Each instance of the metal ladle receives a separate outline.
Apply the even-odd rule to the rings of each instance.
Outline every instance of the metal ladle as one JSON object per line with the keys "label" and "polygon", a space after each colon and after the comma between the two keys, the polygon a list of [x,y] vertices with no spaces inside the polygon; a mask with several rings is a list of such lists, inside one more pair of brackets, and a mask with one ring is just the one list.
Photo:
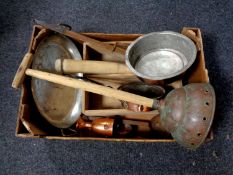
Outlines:
{"label": "metal ladle", "polygon": [[82,89],[86,91],[119,99],[125,101],[147,106],[156,109],[160,110],[161,122],[162,124],[178,143],[188,148],[193,149],[197,148],[204,142],[207,135],[210,129],[213,120],[216,100],[215,99],[215,93],[213,87],[208,83],[196,83],[187,85],[181,88],[175,89],[168,93],[164,100],[160,100],[152,99],[133,94],[88,82],[76,79],[54,74],[31,69],[27,69],[25,73],[30,76],[66,86],[76,88]]}

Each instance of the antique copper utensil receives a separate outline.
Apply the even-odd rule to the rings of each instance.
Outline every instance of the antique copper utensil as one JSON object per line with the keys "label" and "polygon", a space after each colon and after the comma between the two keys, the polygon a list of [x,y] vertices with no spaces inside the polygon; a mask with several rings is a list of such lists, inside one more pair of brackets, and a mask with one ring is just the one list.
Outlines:
{"label": "antique copper utensil", "polygon": [[168,93],[164,100],[160,100],[152,99],[122,91],[80,80],[50,73],[43,72],[37,70],[27,69],[25,74],[33,77],[49,81],[55,83],[75,88],[79,88],[87,91],[107,96],[112,97],[125,101],[147,106],[156,109],[160,111],[161,120],[163,127],[167,129],[168,132],[170,132],[175,140],[182,145],[188,148],[193,149],[197,148],[204,142],[212,124],[215,108],[215,93],[213,87],[208,83],[197,83],[189,84],[181,88],[175,89]]}
{"label": "antique copper utensil", "polygon": [[[124,91],[138,95],[140,95],[149,98],[154,98],[158,99],[162,97],[165,93],[165,89],[163,87],[156,85],[149,85],[142,82],[134,82],[130,83],[121,85],[118,89]],[[126,109],[136,112],[146,112],[152,110],[150,107],[137,104],[121,100],[122,106]]]}
{"label": "antique copper utensil", "polygon": [[97,134],[105,136],[113,136],[113,132],[114,132],[116,126],[115,125],[116,123],[114,119],[112,118],[100,118],[90,121],[86,121],[81,118],[80,117],[77,121],[76,125],[76,129],[79,130],[84,129],[88,129]]}
{"label": "antique copper utensil", "polygon": [[137,125],[145,124],[145,122],[138,122],[136,121],[128,122],[128,120],[123,120],[118,117],[114,118],[104,117],[106,118],[97,118],[93,120],[85,120],[82,118],[80,118],[77,120],[76,127],[77,130],[87,129],[95,133],[96,134],[104,136],[115,136],[113,137],[125,136],[133,131],[133,130],[130,124],[133,122],[134,126],[136,122]]}
{"label": "antique copper utensil", "polygon": [[203,143],[208,134],[211,127],[214,116],[216,102],[214,89],[210,84],[206,83],[196,83],[194,84],[190,84],[183,87],[185,88],[180,88],[172,91],[168,94],[162,103],[160,107],[161,124],[166,130],[170,132],[175,140],[182,145],[188,148],[194,149],[199,147]]}
{"label": "antique copper utensil", "polygon": [[153,130],[167,135],[170,133],[167,133],[165,129],[161,126],[161,124],[159,116],[157,116],[153,117],[152,121],[155,124],[151,125],[150,123],[152,123],[149,121],[141,121],[125,119],[119,118],[119,116],[113,117],[115,118],[105,117],[103,118],[95,117],[95,119],[89,120],[84,120],[82,117],[77,120],[76,124],[76,128],[79,132],[79,130],[87,129],[92,132],[99,135],[112,137],[111,136],[117,137],[126,136],[129,134],[135,134],[139,132],[144,132],[149,133]]}

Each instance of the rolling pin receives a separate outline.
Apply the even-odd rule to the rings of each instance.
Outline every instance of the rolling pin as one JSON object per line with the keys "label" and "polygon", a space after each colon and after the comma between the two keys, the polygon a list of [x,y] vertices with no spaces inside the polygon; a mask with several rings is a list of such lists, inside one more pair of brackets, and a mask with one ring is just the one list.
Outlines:
{"label": "rolling pin", "polygon": [[57,72],[60,72],[66,74],[82,73],[91,74],[128,74],[133,75],[133,74],[128,68],[126,65],[119,63],[103,61],[83,60],[62,59],[61,59],[57,59],[55,63],[55,68]]}

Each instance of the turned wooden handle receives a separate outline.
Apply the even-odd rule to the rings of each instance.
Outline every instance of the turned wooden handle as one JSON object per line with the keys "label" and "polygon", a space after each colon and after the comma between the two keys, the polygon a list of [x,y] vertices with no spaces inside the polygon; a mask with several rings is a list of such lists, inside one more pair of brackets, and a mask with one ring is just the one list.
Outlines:
{"label": "turned wooden handle", "polygon": [[78,73],[97,74],[127,74],[131,73],[132,74],[131,72],[126,65],[118,63],[112,62],[101,61],[85,60],[81,60],[63,59],[57,59],[55,63],[55,67],[56,71],[65,73],[66,74]]}
{"label": "turned wooden handle", "polygon": [[16,73],[12,83],[12,87],[17,89],[18,88],[20,87],[23,81],[25,76],[25,72],[27,68],[31,65],[32,59],[32,53],[26,53]]}
{"label": "turned wooden handle", "polygon": [[40,79],[55,83],[74,88],[82,89],[86,91],[98,94],[105,96],[112,97],[121,100],[150,107],[153,107],[154,101],[153,99],[148,98],[133,94],[119,90],[114,89],[100,85],[88,82],[83,81],[78,79],[71,78],[63,76],[45,72],[40,71],[31,69],[27,69],[26,71],[26,75],[27,75]]}

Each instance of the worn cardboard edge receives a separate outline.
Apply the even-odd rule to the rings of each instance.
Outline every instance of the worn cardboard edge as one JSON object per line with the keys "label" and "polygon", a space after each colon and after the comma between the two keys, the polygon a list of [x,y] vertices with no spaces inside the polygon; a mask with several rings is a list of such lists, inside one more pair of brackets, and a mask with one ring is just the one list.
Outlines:
{"label": "worn cardboard edge", "polygon": [[[25,114],[26,113],[28,112],[26,108],[27,108],[27,105],[25,105],[26,97],[26,88],[24,84],[23,84],[21,88],[21,93],[19,103],[18,111],[18,115],[17,119],[15,135],[19,137],[20,137],[25,134],[27,137],[32,136],[43,134],[44,135],[45,133],[38,128],[27,119],[24,118]],[[48,32],[42,27],[38,25],[34,25],[33,28],[31,35],[30,44],[29,43],[28,53],[34,53],[35,50],[34,50],[36,46],[40,41],[41,36],[45,36],[43,35]],[[22,129],[23,126],[28,132],[29,133],[20,133],[20,132]]]}
{"label": "worn cardboard edge", "polygon": [[171,139],[150,139],[140,138],[136,139],[130,138],[106,138],[90,137],[70,137],[54,136],[44,136],[46,137],[42,137],[48,139],[67,140],[72,140],[93,141],[110,141],[110,142],[114,141],[119,142],[175,142],[175,140]]}
{"label": "worn cardboard edge", "polygon": [[[195,43],[200,43],[196,46],[199,47],[198,53],[196,53],[200,55],[198,56],[197,54],[197,59],[194,61],[197,63],[195,71],[193,71],[188,81],[194,83],[200,83],[200,81],[195,77],[200,77],[202,78],[198,78],[203,80],[202,83],[209,83],[208,70],[206,68],[205,64],[205,60],[203,44],[202,36],[201,31],[199,28],[190,28],[184,27],[181,32],[183,34],[192,39]],[[194,33],[190,33],[189,31],[194,31]],[[205,72],[203,75],[202,72]]]}
{"label": "worn cardboard edge", "polygon": [[18,136],[22,134],[28,134],[32,136],[34,135],[28,131],[28,133],[24,133],[20,132],[24,126],[25,129],[27,129],[27,126],[25,127],[21,119],[22,112],[21,109],[22,111],[22,106],[24,103],[26,99],[24,98],[26,98],[25,85],[23,84],[21,88],[21,93],[19,103],[18,112],[17,119],[16,128],[15,135]]}
{"label": "worn cardboard edge", "polygon": [[130,41],[134,40],[140,36],[144,35],[142,34],[117,34],[101,33],[96,33],[87,32],[83,33],[80,34],[82,34],[98,40],[105,41],[113,40],[114,41],[121,41],[122,39],[122,37],[124,37],[124,41]]}
{"label": "worn cardboard edge", "polygon": [[36,124],[30,121],[30,117],[31,115],[30,110],[27,104],[22,104],[21,107],[21,111],[20,118],[24,126],[29,132],[30,134],[35,135],[46,135],[49,134],[45,132],[38,127],[37,128]]}

